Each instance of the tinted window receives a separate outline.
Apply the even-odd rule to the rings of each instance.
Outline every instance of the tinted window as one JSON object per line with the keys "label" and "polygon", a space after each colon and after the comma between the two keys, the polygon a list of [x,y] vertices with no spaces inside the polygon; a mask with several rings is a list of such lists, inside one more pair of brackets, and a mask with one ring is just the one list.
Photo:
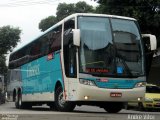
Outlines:
{"label": "tinted window", "polygon": [[146,86],[146,93],[160,93],[160,87],[156,86]]}
{"label": "tinted window", "polygon": [[22,65],[29,61],[29,46],[27,46],[25,47],[19,51],[18,51],[14,53],[10,56],[10,60],[8,61],[10,61],[9,64],[9,68],[12,69]]}
{"label": "tinted window", "polygon": [[62,30],[62,26],[60,26],[58,27],[53,30],[48,34],[49,42],[49,53],[59,50],[60,50],[61,46],[61,38]]}
{"label": "tinted window", "polygon": [[10,55],[9,66],[10,70],[11,69],[15,68],[32,61],[48,54],[55,51],[60,50],[61,46],[61,37],[62,29],[62,25],[54,29],[50,32],[38,39],[34,41],[25,47],[18,51]]}

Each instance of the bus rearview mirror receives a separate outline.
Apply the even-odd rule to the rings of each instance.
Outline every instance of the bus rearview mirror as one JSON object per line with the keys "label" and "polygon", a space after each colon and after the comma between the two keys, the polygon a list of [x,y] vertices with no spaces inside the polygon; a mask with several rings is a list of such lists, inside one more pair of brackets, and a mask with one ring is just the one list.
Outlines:
{"label": "bus rearview mirror", "polygon": [[152,51],[157,49],[157,43],[156,36],[155,35],[147,34],[142,34],[142,37],[146,46],[148,47],[148,49]]}
{"label": "bus rearview mirror", "polygon": [[73,31],[73,44],[78,47],[80,46],[80,29],[75,29],[71,30]]}

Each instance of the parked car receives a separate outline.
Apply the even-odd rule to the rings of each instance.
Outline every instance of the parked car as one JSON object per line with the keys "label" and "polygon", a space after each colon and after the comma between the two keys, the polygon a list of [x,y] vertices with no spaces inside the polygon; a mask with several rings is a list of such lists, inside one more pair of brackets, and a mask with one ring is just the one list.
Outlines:
{"label": "parked car", "polygon": [[160,87],[152,84],[147,84],[146,87],[145,100],[142,102],[132,101],[125,105],[125,108],[128,109],[132,107],[135,107],[139,109],[140,110],[148,110],[150,109],[155,110],[160,109]]}

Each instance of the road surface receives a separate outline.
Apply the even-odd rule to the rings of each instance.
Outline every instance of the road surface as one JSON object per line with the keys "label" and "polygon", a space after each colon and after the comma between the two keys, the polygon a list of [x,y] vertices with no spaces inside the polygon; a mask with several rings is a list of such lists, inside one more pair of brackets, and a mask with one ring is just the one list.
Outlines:
{"label": "road surface", "polygon": [[13,102],[8,102],[8,103],[0,105],[0,120],[160,120],[160,112],[147,112],[132,110],[122,110],[118,113],[116,114],[112,114],[105,112],[105,110],[101,108],[97,107],[87,106],[76,107],[74,111],[72,112],[62,112],[52,111],[46,106],[38,107],[34,107],[31,109],[16,109]]}

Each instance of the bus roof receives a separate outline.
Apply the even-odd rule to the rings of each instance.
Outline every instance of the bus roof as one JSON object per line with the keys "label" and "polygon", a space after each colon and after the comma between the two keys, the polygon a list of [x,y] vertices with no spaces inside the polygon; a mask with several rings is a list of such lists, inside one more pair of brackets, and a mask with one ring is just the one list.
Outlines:
{"label": "bus roof", "polygon": [[114,18],[123,19],[136,21],[136,19],[129,17],[120,16],[114,15],[102,14],[88,13],[75,13],[71,15],[70,15],[62,20],[51,27],[49,28],[40,35],[34,39],[30,42],[19,48],[11,53],[12,54],[18,51],[28,45],[34,41],[38,39],[52,30],[60,25],[64,22],[67,21],[72,18],[79,16],[90,16],[105,17]]}

